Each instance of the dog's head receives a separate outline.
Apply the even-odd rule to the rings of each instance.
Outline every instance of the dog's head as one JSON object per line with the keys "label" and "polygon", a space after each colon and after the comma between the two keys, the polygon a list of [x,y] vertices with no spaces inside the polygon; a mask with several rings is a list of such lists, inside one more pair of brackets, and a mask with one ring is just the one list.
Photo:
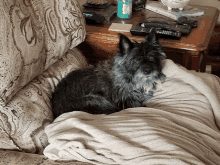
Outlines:
{"label": "dog's head", "polygon": [[132,81],[132,83],[137,83],[141,86],[146,85],[144,86],[149,86],[157,82],[155,81],[161,80],[162,82],[165,80],[165,76],[162,72],[162,62],[166,57],[165,53],[163,52],[154,28],[152,28],[150,34],[146,37],[144,42],[140,43],[135,42],[131,42],[127,36],[123,34],[119,35],[120,39],[119,40],[119,51],[116,57],[115,58],[115,64],[117,68],[117,71],[121,72],[121,73],[127,80],[128,81]]}

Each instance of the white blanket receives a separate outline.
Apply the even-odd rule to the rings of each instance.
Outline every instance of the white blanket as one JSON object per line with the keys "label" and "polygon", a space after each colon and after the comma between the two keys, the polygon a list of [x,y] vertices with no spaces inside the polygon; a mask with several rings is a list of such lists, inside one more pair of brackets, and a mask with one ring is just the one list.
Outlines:
{"label": "white blanket", "polygon": [[98,164],[122,164],[135,165],[166,164],[170,165],[191,164],[207,164],[212,165],[220,164],[220,102],[220,81],[218,78],[208,74],[189,71],[175,64],[170,60],[165,60],[165,67],[163,70],[167,77],[166,82],[160,85],[155,93],[155,97],[145,102],[147,107],[133,108],[127,109],[120,112],[109,115],[93,115],[83,112],[73,112],[64,114],[59,117],[51,124],[47,126],[45,130],[50,144],[44,149],[44,155],[51,159],[60,160],[76,160]]}

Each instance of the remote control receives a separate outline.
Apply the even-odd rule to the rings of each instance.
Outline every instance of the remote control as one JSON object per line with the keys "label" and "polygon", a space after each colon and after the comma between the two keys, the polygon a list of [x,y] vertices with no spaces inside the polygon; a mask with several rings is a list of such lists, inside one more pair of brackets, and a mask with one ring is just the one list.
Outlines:
{"label": "remote control", "polygon": [[174,31],[178,31],[184,34],[189,34],[191,30],[191,26],[187,25],[177,25],[164,23],[156,22],[142,22],[139,24],[143,27],[148,28],[152,27],[159,28],[166,30]]}
{"label": "remote control", "polygon": [[[144,36],[150,33],[150,32],[152,28],[153,27],[149,28],[146,28],[138,26],[133,26],[135,27],[132,27],[130,31],[132,35],[144,35]],[[172,37],[179,38],[181,37],[181,33],[179,32],[175,32],[168,30],[164,30],[156,28],[156,33],[163,36],[167,36]]]}

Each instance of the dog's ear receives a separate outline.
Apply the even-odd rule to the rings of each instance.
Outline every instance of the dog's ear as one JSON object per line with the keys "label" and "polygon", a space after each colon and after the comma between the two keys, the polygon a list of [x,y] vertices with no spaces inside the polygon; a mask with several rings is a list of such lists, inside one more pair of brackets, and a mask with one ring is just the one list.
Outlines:
{"label": "dog's ear", "polygon": [[166,59],[166,55],[163,51],[161,46],[159,42],[159,39],[157,35],[156,30],[155,28],[151,28],[151,30],[149,34],[147,35],[149,36],[146,36],[145,42],[148,42],[150,45],[155,46],[156,46],[158,51],[159,51],[160,55],[159,58],[162,60]]}
{"label": "dog's ear", "polygon": [[155,46],[160,46],[158,36],[157,38],[156,29],[155,28],[151,28],[151,29],[150,33],[146,36],[145,41],[146,43],[147,41],[150,45]]}
{"label": "dog's ear", "polygon": [[120,33],[119,36],[119,48],[122,53],[122,54],[126,54],[131,51],[132,47],[133,49],[133,44],[126,35]]}

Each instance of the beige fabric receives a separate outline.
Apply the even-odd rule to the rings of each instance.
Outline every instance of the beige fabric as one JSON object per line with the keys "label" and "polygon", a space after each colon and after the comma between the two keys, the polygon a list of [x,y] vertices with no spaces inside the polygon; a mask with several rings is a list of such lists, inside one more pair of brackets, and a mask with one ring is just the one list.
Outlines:
{"label": "beige fabric", "polygon": [[79,6],[77,0],[63,1],[65,0],[34,0],[30,1],[20,0],[9,0],[5,1],[0,0],[0,5],[0,97],[3,101],[5,103],[9,102],[12,97],[25,85],[36,76],[37,76],[49,67],[70,49],[76,46],[84,40],[86,31],[85,30],[85,21]]}
{"label": "beige fabric", "polygon": [[132,108],[109,115],[93,115],[83,112],[77,111],[64,114],[60,116],[51,124],[45,127],[45,132],[48,137],[49,144],[44,151],[45,156],[55,160],[76,160],[98,164],[123,164],[128,165],[132,164],[145,165],[155,164],[180,165],[191,164],[202,165],[215,165],[220,163],[220,130],[218,126],[220,107],[220,79],[209,74],[197,73],[193,71],[189,71],[175,64],[170,60],[166,60],[163,71],[167,77],[166,81],[158,87],[154,97],[146,102],[147,107]]}
{"label": "beige fabric", "polygon": [[79,68],[87,66],[87,62],[86,62],[84,57],[76,47],[73,50],[69,52],[60,59],[40,75],[35,78],[16,94],[10,102],[6,105],[2,102],[0,102],[0,149],[17,149],[23,151],[34,153],[42,153],[44,148],[48,145],[47,138],[44,132],[44,127],[52,122],[53,118],[51,109],[50,104],[51,93],[57,83],[71,71]]}

